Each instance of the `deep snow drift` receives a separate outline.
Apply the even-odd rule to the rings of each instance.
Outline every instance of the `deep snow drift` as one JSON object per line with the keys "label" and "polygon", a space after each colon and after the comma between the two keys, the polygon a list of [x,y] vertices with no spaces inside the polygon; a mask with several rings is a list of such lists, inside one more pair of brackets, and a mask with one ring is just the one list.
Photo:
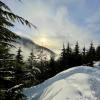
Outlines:
{"label": "deep snow drift", "polygon": [[37,86],[25,89],[24,88],[24,93],[28,98],[28,100],[100,100],[100,69],[96,68],[92,68],[87,66],[78,66],[80,67],[75,67],[68,70],[62,72],[58,74],[52,78],[47,80],[43,83]]}

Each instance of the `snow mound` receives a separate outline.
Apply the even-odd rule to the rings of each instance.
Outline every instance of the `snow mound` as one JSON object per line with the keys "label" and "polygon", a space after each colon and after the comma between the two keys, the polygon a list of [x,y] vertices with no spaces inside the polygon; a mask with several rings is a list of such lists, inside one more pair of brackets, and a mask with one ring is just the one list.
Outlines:
{"label": "snow mound", "polygon": [[28,100],[100,100],[100,70],[97,69],[99,68],[94,68],[86,66],[78,66],[80,67],[75,67],[62,72],[58,74],[52,78],[51,78],[47,80],[41,84],[33,87],[24,89],[24,93],[28,98]]}
{"label": "snow mound", "polygon": [[96,61],[96,63],[95,61],[93,66],[100,69],[100,61]]}

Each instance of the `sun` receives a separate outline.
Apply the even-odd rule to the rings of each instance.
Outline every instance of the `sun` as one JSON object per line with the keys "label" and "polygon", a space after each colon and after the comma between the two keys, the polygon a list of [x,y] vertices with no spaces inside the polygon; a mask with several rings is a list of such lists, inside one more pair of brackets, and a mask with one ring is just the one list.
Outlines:
{"label": "sun", "polygon": [[40,41],[44,47],[47,43],[47,39],[43,37],[39,39],[41,40]]}
{"label": "sun", "polygon": [[41,42],[44,43],[48,42],[47,41],[47,39],[45,38],[41,38]]}

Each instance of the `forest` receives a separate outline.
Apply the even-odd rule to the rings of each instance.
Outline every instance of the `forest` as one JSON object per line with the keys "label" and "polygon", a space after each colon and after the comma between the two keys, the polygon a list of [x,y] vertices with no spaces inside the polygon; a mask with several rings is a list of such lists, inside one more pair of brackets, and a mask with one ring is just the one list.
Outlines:
{"label": "forest", "polygon": [[[24,60],[24,57],[23,57],[21,48],[17,48],[17,52],[16,54],[12,54],[10,51],[11,48],[15,48],[15,46],[11,44],[13,43],[11,42],[16,42],[16,39],[20,39],[20,36],[16,35],[16,33],[12,32],[10,29],[10,27],[14,27],[14,23],[17,21],[18,22],[31,28],[31,27],[36,28],[36,26],[30,23],[30,22],[23,18],[13,13],[9,7],[4,3],[0,1],[0,100],[7,100],[9,97],[9,100],[25,100],[27,99],[25,95],[23,93],[23,88],[28,87],[30,87],[39,84],[47,79],[52,77],[58,73],[62,71],[70,68],[76,66],[84,65],[93,66],[94,61],[100,61],[100,46],[99,44],[96,48],[92,41],[87,49],[85,46],[82,48],[80,48],[79,42],[76,42],[74,48],[71,47],[70,43],[66,44],[63,44],[62,49],[60,55],[58,59],[55,59],[55,57],[51,56],[50,60],[48,60],[42,59],[41,55],[39,55],[40,57],[38,58],[35,56],[34,49],[32,49],[29,56],[27,60]],[[67,45],[67,47],[64,46]],[[43,53],[43,52],[44,51],[40,52]]]}

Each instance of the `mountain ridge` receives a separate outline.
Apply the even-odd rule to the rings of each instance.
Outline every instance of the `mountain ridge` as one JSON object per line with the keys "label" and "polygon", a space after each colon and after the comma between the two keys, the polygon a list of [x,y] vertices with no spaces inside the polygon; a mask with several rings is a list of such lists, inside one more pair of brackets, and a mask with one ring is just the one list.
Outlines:
{"label": "mountain ridge", "polygon": [[39,45],[35,43],[35,42],[28,38],[20,36],[20,38],[15,41],[17,42],[12,44],[17,48],[15,48],[12,49],[14,50],[10,50],[15,53],[15,51],[18,51],[15,49],[19,49],[18,48],[21,47],[23,54],[26,58],[28,57],[30,52],[33,50],[35,54],[40,52],[43,51],[47,57],[48,55],[50,59],[51,56],[55,57],[56,54],[51,50],[46,47],[42,46]]}

